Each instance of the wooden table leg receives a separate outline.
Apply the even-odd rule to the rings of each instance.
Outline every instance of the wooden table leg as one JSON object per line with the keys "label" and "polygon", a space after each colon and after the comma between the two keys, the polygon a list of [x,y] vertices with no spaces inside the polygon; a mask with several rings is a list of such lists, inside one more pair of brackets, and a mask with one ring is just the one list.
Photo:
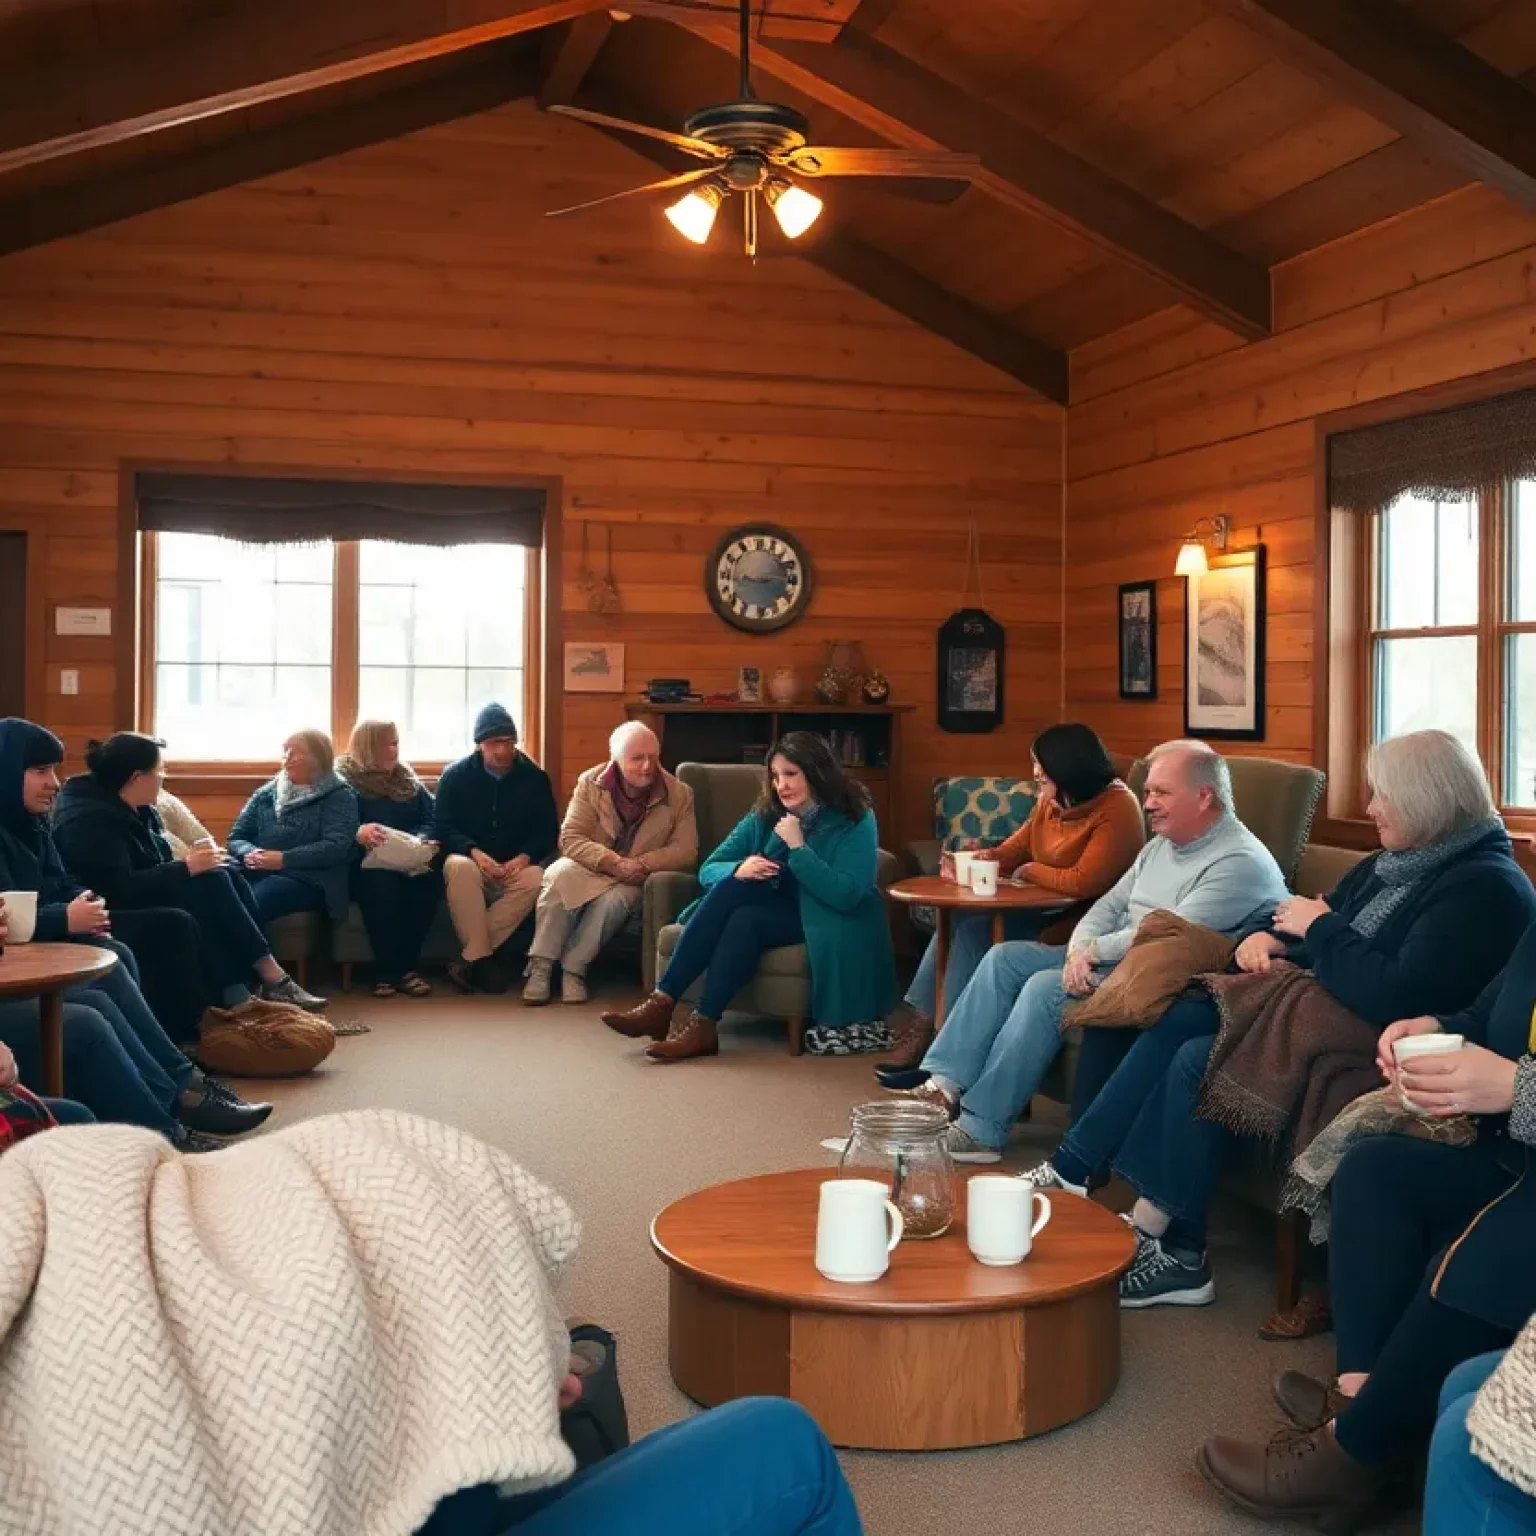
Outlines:
{"label": "wooden table leg", "polygon": [[991,925],[992,944],[996,946],[1002,944],[1005,936],[1004,921],[1005,913],[1001,910],[997,910],[992,914]]}
{"label": "wooden table leg", "polygon": [[41,1024],[42,1091],[46,1097],[64,1098],[63,1045],[63,998],[61,990],[43,993],[39,1000]]}
{"label": "wooden table leg", "polygon": [[942,1025],[945,1013],[945,981],[950,945],[949,912],[945,907],[936,907],[936,931],[935,1014],[934,1021],[936,1029]]}

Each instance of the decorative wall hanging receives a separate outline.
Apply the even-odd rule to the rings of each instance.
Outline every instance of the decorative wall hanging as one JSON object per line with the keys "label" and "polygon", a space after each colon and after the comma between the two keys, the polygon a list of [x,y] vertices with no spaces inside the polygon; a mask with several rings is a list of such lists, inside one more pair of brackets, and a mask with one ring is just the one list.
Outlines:
{"label": "decorative wall hanging", "polygon": [[1119,590],[1118,635],[1119,691],[1121,699],[1152,700],[1157,699],[1157,619],[1156,586],[1154,581],[1120,585]]}
{"label": "decorative wall hanging", "polygon": [[[984,733],[995,729],[1004,721],[1005,628],[981,607],[962,607],[939,628],[937,654],[937,723],[942,730],[957,733]],[[983,603],[978,532],[973,521],[969,528],[966,575],[961,600],[964,605],[974,569],[979,603]]]}
{"label": "decorative wall hanging", "polygon": [[704,569],[705,592],[715,610],[728,624],[750,633],[769,633],[786,627],[805,615],[809,603],[812,573],[809,558],[794,536],[775,526],[760,523],[733,530],[720,541]]}
{"label": "decorative wall hanging", "polygon": [[[588,570],[591,583],[587,604],[588,610],[598,615],[612,615],[622,611],[622,601],[613,568],[613,535],[611,525],[606,530],[606,572],[600,579]],[[583,522],[583,565],[586,557],[585,540],[586,524]]]}
{"label": "decorative wall hanging", "polygon": [[1187,735],[1251,741],[1264,740],[1265,628],[1265,547],[1261,544],[1249,550],[1210,557],[1208,571],[1188,577],[1185,610],[1185,730]]}
{"label": "decorative wall hanging", "polygon": [[625,645],[621,643],[596,642],[567,642],[564,647],[564,688],[566,692],[622,693],[624,688]]}

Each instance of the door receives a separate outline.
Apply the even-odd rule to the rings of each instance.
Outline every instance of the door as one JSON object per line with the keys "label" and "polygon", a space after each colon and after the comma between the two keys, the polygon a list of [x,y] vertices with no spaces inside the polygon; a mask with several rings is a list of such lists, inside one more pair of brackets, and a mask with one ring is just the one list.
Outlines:
{"label": "door", "polygon": [[18,532],[0,532],[0,717],[25,715],[26,699],[26,596],[27,534]]}

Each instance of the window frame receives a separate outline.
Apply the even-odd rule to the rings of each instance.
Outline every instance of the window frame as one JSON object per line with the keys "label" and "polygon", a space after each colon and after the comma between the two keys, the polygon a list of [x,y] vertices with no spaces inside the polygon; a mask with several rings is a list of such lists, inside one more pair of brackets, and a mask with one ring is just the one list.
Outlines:
{"label": "window frame", "polygon": [[[331,718],[326,728],[340,753],[358,719],[360,674],[360,541],[334,541],[333,546],[332,587]],[[542,574],[546,550],[525,546],[523,697],[520,701],[520,746],[538,761],[546,744],[543,717],[545,659]],[[136,528],[137,562],[136,730],[152,734],[154,722],[158,579],[158,533]],[[174,777],[181,786],[194,779],[205,789],[211,781],[271,778],[275,760],[175,758]],[[450,760],[413,760],[413,765],[424,778],[435,779]]]}

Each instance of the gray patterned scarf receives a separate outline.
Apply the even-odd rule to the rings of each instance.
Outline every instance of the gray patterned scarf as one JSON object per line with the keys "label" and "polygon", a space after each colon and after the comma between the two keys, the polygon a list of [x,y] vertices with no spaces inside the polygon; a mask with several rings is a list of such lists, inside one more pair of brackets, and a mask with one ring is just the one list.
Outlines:
{"label": "gray patterned scarf", "polygon": [[1400,851],[1384,851],[1377,859],[1373,871],[1383,886],[1351,920],[1350,927],[1367,938],[1375,935],[1419,883],[1484,839],[1495,829],[1503,831],[1503,822],[1496,814],[1426,846]]}

